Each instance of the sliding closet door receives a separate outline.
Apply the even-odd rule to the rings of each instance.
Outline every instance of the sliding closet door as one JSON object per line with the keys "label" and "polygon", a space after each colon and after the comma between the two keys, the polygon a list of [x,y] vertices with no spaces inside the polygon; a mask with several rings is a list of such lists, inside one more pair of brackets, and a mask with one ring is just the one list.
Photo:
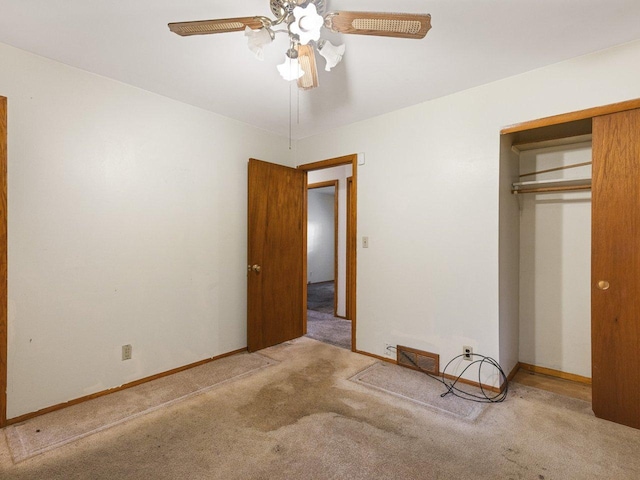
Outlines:
{"label": "sliding closet door", "polygon": [[592,355],[593,411],[599,417],[640,429],[640,109],[622,112],[593,118],[592,246]]}

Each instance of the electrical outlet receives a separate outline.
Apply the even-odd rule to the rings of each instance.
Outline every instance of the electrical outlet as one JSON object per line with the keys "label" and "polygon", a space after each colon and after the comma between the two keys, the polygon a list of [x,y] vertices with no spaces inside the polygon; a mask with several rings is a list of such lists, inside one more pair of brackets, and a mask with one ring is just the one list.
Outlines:
{"label": "electrical outlet", "polygon": [[129,345],[123,345],[122,348],[122,360],[130,360],[132,357],[132,345],[128,344]]}
{"label": "electrical outlet", "polygon": [[388,343],[384,343],[384,356],[390,358],[396,358],[396,346],[392,344]]}
{"label": "electrical outlet", "polygon": [[473,348],[469,346],[463,346],[463,359],[467,361],[471,361],[473,356]]}

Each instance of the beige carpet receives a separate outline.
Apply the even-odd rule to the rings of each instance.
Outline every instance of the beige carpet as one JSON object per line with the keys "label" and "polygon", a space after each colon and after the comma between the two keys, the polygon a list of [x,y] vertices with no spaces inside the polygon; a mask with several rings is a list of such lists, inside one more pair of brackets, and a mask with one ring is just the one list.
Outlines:
{"label": "beige carpet", "polygon": [[[420,372],[391,364],[383,363],[377,363],[355,376],[351,380],[411,401],[430,409],[470,421],[475,421],[489,404],[472,402],[452,395],[440,396],[446,391],[446,387],[441,383]],[[458,384],[458,387],[477,396],[481,396],[481,390],[472,386]]]}
{"label": "beige carpet", "polygon": [[311,310],[307,310],[307,337],[326,343],[351,350],[351,340],[352,326],[351,321],[342,319],[335,317],[330,313],[324,313]]}
{"label": "beige carpet", "polygon": [[506,402],[487,406],[474,423],[421,406],[412,401],[348,380],[378,361],[304,337],[260,352],[279,363],[169,406],[135,418],[14,465],[5,444],[0,443],[0,476],[1,480],[52,479],[376,479],[563,479],[640,479],[640,431],[594,418],[583,402],[514,384]]}
{"label": "beige carpet", "polygon": [[19,462],[33,456],[61,446],[126,421],[207,391],[228,382],[257,371],[276,362],[260,355],[243,353],[230,358],[225,358],[147,383],[41,416],[29,420],[6,428],[6,437],[14,462]]}

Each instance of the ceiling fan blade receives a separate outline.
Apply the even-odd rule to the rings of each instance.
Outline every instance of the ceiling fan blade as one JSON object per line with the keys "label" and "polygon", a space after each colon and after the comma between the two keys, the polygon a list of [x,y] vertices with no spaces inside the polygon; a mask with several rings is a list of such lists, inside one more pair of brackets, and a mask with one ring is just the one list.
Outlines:
{"label": "ceiling fan blade", "polygon": [[383,36],[403,38],[420,39],[424,38],[431,27],[431,15],[425,14],[392,13],[372,12],[359,12],[340,11],[329,13],[326,17],[326,27],[338,33]]}
{"label": "ceiling fan blade", "polygon": [[259,17],[237,17],[239,18],[220,19],[197,21],[168,23],[168,26],[171,31],[179,35],[184,36],[212,34],[239,31],[244,31],[247,26],[254,30],[262,29],[264,25]]}
{"label": "ceiling fan blade", "polygon": [[304,75],[298,79],[298,87],[303,90],[308,90],[319,86],[315,53],[313,47],[309,45],[298,45],[298,58],[299,64],[304,73]]}

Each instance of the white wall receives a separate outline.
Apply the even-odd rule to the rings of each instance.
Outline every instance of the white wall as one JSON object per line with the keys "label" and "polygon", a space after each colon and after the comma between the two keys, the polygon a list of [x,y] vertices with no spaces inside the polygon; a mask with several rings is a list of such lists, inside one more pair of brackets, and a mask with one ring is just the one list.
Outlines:
{"label": "white wall", "polygon": [[499,197],[499,273],[499,361],[508,376],[519,361],[519,298],[520,270],[519,266],[520,252],[520,206],[517,197],[511,193],[514,183],[519,181],[519,157],[511,148],[513,141],[512,135],[503,135],[500,139],[500,148]]}
{"label": "white wall", "polygon": [[[407,345],[439,353],[443,362],[460,353],[463,345],[472,345],[474,351],[500,360],[499,283],[499,188],[500,128],[515,123],[640,97],[640,41],[575,59],[418,105],[298,141],[294,165],[356,152],[366,152],[366,164],[358,169],[358,235],[369,237],[369,249],[358,249],[357,294],[357,348],[382,356],[385,342]],[[503,366],[508,371],[516,364],[512,347]],[[505,341],[518,340],[513,332],[505,336]],[[504,308],[518,300],[504,301]]]}
{"label": "white wall", "polygon": [[[520,362],[584,376],[591,377],[591,307],[590,299],[591,273],[591,192],[574,192],[562,194],[528,194],[519,196],[521,208],[520,231],[520,311],[519,340]],[[520,153],[520,171],[526,173],[591,161],[591,143],[583,144],[529,151]],[[591,166],[585,166],[523,178],[523,180],[548,180],[560,178],[591,178]]]}
{"label": "white wall", "polygon": [[[370,249],[358,251],[358,349],[382,355],[384,342],[403,344],[440,353],[444,363],[468,344],[477,352],[497,357],[503,349],[499,316],[517,300],[499,302],[499,129],[513,123],[640,97],[640,41],[431,101],[297,142],[295,155],[289,156],[287,140],[198,109],[1,45],[0,50],[0,94],[9,97],[9,361],[8,416],[12,417],[245,346],[246,190],[246,163],[248,156],[293,165],[365,151],[367,161],[358,174],[358,233],[370,239]],[[120,346],[131,342],[134,360],[120,362]]]}
{"label": "white wall", "polygon": [[[246,211],[247,159],[251,157],[287,164],[289,154],[287,140],[193,107],[38,57],[5,45],[0,45],[0,95],[8,97],[9,301],[8,416],[13,417],[246,346]],[[121,345],[133,344],[133,360],[121,362]]]}
{"label": "white wall", "polygon": [[[308,189],[307,246],[307,283],[315,283],[333,281],[335,274],[335,253],[336,248],[335,227],[335,187],[325,187],[321,189]],[[325,190],[330,190],[330,193],[325,193]]]}
{"label": "white wall", "polygon": [[[311,184],[334,180],[338,180],[338,187],[337,191],[338,199],[338,275],[335,292],[337,298],[336,315],[343,317],[346,315],[346,233],[347,211],[347,186],[346,179],[352,176],[352,165],[342,165],[308,172],[308,184]],[[320,161],[330,157],[321,157]],[[295,164],[298,165],[306,162],[300,162]]]}

